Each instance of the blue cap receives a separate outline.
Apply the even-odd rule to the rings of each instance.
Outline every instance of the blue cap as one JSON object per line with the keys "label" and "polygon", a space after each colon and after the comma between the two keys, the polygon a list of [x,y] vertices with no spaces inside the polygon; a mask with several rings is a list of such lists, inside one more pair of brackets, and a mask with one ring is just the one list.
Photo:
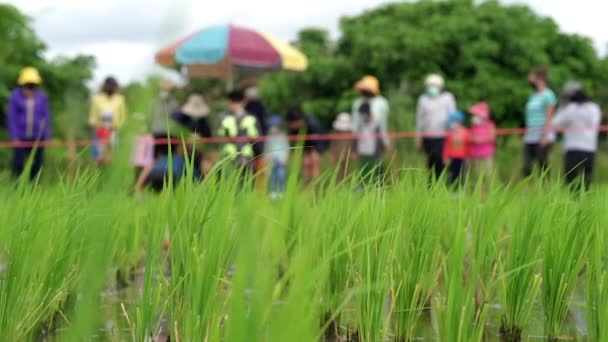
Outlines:
{"label": "blue cap", "polygon": [[269,127],[274,127],[282,125],[283,121],[280,115],[276,115],[276,114],[269,117],[267,122]]}
{"label": "blue cap", "polygon": [[455,122],[463,123],[465,120],[465,116],[463,112],[459,111],[456,111],[448,115],[447,124],[448,126]]}

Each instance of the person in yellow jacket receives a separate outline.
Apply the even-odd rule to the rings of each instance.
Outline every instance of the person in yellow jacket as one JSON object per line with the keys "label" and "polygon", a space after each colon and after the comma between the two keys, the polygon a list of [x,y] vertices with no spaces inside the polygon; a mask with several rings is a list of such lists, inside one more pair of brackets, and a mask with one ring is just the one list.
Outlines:
{"label": "person in yellow jacket", "polygon": [[228,111],[219,117],[218,137],[239,138],[246,140],[237,140],[223,144],[222,153],[224,157],[233,159],[237,168],[242,169],[247,172],[251,171],[253,166],[253,160],[257,151],[253,150],[260,144],[254,144],[256,138],[260,137],[260,125],[255,116],[250,114],[245,111],[245,97],[243,91],[235,90],[228,93]]}
{"label": "person in yellow jacket", "polygon": [[114,77],[108,77],[104,82],[100,93],[94,96],[92,100],[89,119],[89,125],[92,127],[94,136],[93,157],[97,164],[109,164],[112,160],[112,151],[117,145],[117,133],[126,121],[127,111],[124,97],[118,93],[119,89],[118,83]]}

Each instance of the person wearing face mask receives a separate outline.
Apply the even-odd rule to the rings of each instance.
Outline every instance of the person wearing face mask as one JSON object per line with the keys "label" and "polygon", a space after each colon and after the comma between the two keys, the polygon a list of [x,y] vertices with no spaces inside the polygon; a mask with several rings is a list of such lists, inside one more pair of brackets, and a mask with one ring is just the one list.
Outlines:
{"label": "person wearing face mask", "polygon": [[469,112],[472,116],[471,120],[472,124],[470,130],[470,148],[469,153],[472,169],[477,177],[482,177],[491,178],[494,170],[493,161],[496,151],[496,127],[490,116],[490,106],[485,102],[479,102],[470,108]]}
{"label": "person wearing face mask", "polygon": [[534,164],[537,163],[540,167],[542,174],[548,169],[548,156],[551,148],[551,144],[555,141],[555,133],[551,131],[551,122],[557,104],[557,100],[556,96],[552,90],[548,88],[548,71],[544,68],[539,68],[529,73],[528,78],[529,82],[534,91],[528,100],[525,109],[526,132],[524,136],[524,163],[522,172],[524,177],[529,177],[532,173]]}
{"label": "person wearing face mask", "polygon": [[111,76],[106,78],[101,88],[101,92],[93,97],[91,104],[89,119],[89,124],[92,128],[94,137],[93,156],[95,162],[99,165],[106,165],[112,163],[112,150],[118,145],[118,131],[126,121],[127,111],[124,97],[118,93],[119,87],[117,80]]}
{"label": "person wearing face mask", "polygon": [[445,143],[446,131],[446,123],[450,114],[457,111],[456,101],[453,95],[449,92],[444,90],[444,80],[440,75],[432,74],[427,77],[425,81],[425,93],[419,97],[417,105],[416,116],[416,131],[418,135],[416,142],[417,149],[423,149],[427,159],[427,166],[432,173],[434,177],[438,177],[443,173],[445,166],[442,156]]}
{"label": "person wearing face mask", "polygon": [[360,98],[355,101],[352,108],[352,126],[354,130],[354,133],[359,133],[358,130],[361,125],[363,119],[360,110],[361,106],[365,104],[369,105],[371,118],[378,124],[382,143],[382,149],[384,153],[391,150],[392,145],[388,133],[388,120],[390,109],[389,102],[380,94],[380,82],[376,77],[368,75],[362,78],[355,86],[355,88],[360,95]]}
{"label": "person wearing face mask", "polygon": [[39,173],[42,167],[44,151],[44,146],[30,146],[40,142],[47,141],[51,136],[51,130],[50,111],[47,97],[43,91],[39,90],[42,80],[38,70],[32,67],[26,67],[21,72],[18,81],[18,88],[13,91],[9,100],[7,116],[7,125],[10,137],[15,144],[24,143],[29,146],[15,146],[12,167],[13,176],[18,177],[25,171],[27,163],[32,153],[34,154],[29,176],[31,180],[35,179]]}
{"label": "person wearing face mask", "polygon": [[443,160],[444,164],[448,165],[448,180],[450,186],[459,186],[463,180],[467,160],[469,156],[470,140],[470,132],[464,125],[465,115],[459,111],[455,111],[448,116],[447,121],[447,125],[448,132],[445,141],[445,146],[443,152]]}
{"label": "person wearing face mask", "polygon": [[598,146],[598,131],[600,127],[602,112],[599,106],[590,99],[579,82],[576,86],[571,84],[571,92],[565,95],[566,100],[557,112],[551,123],[553,128],[565,130],[563,134],[563,145],[565,156],[565,178],[566,182],[572,189],[576,190],[580,189],[581,183],[585,190],[589,190],[593,174],[593,169]]}

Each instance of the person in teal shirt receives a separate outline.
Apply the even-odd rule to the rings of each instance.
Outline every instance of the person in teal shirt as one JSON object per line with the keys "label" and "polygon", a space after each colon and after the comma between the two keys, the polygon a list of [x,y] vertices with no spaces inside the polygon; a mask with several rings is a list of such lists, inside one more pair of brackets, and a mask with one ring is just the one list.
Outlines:
{"label": "person in teal shirt", "polygon": [[542,68],[538,68],[530,73],[528,77],[529,82],[535,92],[530,96],[526,105],[525,112],[526,132],[524,136],[524,159],[523,174],[525,178],[531,175],[535,163],[537,163],[544,174],[548,167],[548,157],[552,144],[555,140],[555,133],[551,131],[551,123],[557,102],[557,98],[552,90],[548,88],[548,73],[546,69]]}

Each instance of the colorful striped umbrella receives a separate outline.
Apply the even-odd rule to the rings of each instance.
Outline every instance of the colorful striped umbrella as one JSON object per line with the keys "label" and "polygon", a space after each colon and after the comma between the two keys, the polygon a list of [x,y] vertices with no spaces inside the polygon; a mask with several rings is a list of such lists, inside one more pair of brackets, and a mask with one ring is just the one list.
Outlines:
{"label": "colorful striped umbrella", "polygon": [[249,29],[231,25],[225,26],[216,26],[201,30],[185,37],[158,52],[155,57],[158,64],[165,66],[181,65],[186,67],[191,75],[204,77],[221,78],[227,77],[231,72],[233,66],[245,71],[254,72],[259,72],[279,70],[287,70],[301,72],[307,69],[308,61],[305,55],[292,46],[268,34],[259,32]]}

